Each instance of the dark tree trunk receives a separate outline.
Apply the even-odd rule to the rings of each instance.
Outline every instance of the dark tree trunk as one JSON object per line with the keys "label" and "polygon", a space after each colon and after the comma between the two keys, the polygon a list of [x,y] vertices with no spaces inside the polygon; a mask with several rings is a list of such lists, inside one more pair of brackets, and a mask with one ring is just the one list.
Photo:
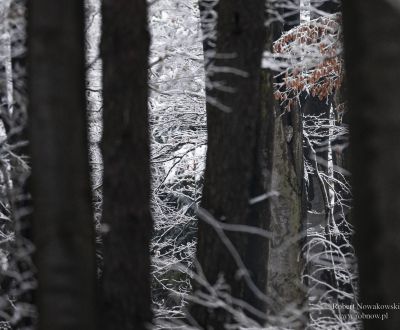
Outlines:
{"label": "dark tree trunk", "polygon": [[[267,230],[269,223],[268,199],[263,199],[251,205],[250,199],[265,194],[270,190],[269,182],[270,174],[269,161],[271,154],[268,145],[271,132],[268,132],[268,119],[272,113],[272,83],[270,74],[261,74],[261,59],[266,41],[264,7],[264,1],[258,0],[250,2],[221,0],[218,5],[217,43],[216,52],[222,54],[236,54],[231,58],[214,58],[216,67],[228,67],[233,69],[227,73],[220,72],[212,76],[213,88],[207,91],[208,100],[218,101],[219,106],[212,102],[207,103],[208,147],[202,208],[210,213],[215,220],[228,224],[246,225]],[[207,280],[213,286],[221,275],[230,287],[230,292],[233,297],[242,299],[257,308],[263,313],[266,309],[263,293],[265,295],[268,254],[268,240],[244,233],[225,232],[249,272],[248,276],[239,273],[242,271],[213,227],[205,219],[201,211],[198,227],[198,235],[197,258]],[[224,329],[224,323],[234,321],[229,313],[220,309],[213,311],[201,306],[192,306],[191,312],[198,323],[205,328]],[[235,90],[230,92],[225,91],[217,86],[218,82]],[[247,284],[252,281],[258,289],[253,292]],[[195,289],[203,291],[199,284],[194,283]]]}
{"label": "dark tree trunk", "polygon": [[104,108],[103,112],[104,128],[102,146],[104,166],[103,201],[103,220],[109,230],[104,239],[103,303],[104,329],[137,330],[146,329],[152,318],[150,290],[150,242],[152,230],[152,219],[150,211],[150,157],[148,107],[148,63],[150,36],[147,27],[147,5],[145,0],[122,1],[104,0],[102,9],[103,25],[101,52],[103,63],[103,90]]}
{"label": "dark tree trunk", "polygon": [[87,148],[85,98],[84,14],[83,1],[58,0],[29,0],[29,66],[30,132],[32,167],[32,194],[34,202],[34,241],[36,248],[36,264],[38,271],[38,281],[37,304],[40,317],[38,328],[42,330],[97,329],[95,325],[95,289],[96,285],[94,232],[91,205]]}
{"label": "dark tree trunk", "polygon": [[[400,11],[388,2],[368,0],[343,1],[343,13],[346,69],[349,100],[352,155],[351,162],[354,203],[353,218],[356,229],[355,240],[357,254],[359,262],[361,301],[365,304],[390,304],[400,301],[400,282],[398,278],[400,271],[400,207],[400,153],[399,149],[400,133],[400,115],[397,97],[400,92],[399,78],[400,74]],[[397,329],[400,322],[400,311],[390,310],[388,320],[364,319],[364,330],[377,329],[385,330]]]}

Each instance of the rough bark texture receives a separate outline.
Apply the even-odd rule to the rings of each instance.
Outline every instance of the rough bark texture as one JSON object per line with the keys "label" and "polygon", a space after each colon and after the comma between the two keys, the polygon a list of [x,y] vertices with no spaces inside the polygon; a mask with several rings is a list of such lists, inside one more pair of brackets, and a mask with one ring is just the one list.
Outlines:
{"label": "rough bark texture", "polygon": [[36,264],[38,271],[38,282],[37,303],[39,315],[38,330],[98,329],[95,325],[95,267],[94,234],[91,205],[86,134],[84,42],[84,10],[83,1],[59,0],[36,0],[29,2],[29,63],[30,133],[32,165],[32,192],[34,203],[34,241],[36,248]]}
{"label": "rough bark texture", "polygon": [[[400,207],[400,153],[399,149],[400,133],[400,112],[397,97],[400,92],[399,78],[400,74],[400,12],[387,1],[359,0],[343,1],[346,71],[348,82],[352,154],[352,178],[354,197],[354,208],[353,217],[356,230],[355,242],[359,262],[361,301],[365,304],[390,304],[400,301],[400,282],[398,278],[400,271]],[[400,311],[389,311],[389,320],[364,319],[364,330],[379,329],[383,330],[398,329],[400,322]]]}
{"label": "rough bark texture", "polygon": [[[224,223],[247,225],[264,229],[269,227],[268,199],[263,200],[250,206],[250,199],[268,192],[270,188],[268,183],[270,176],[268,161],[271,152],[268,148],[269,135],[267,125],[272,108],[268,103],[272,98],[271,75],[262,76],[265,81],[262,102],[260,93],[261,81],[261,58],[266,39],[264,24],[264,1],[260,0],[250,2],[221,0],[218,7],[217,42],[216,51],[221,54],[234,54],[235,56],[215,59],[215,64],[220,67],[231,68],[226,72],[220,72],[211,76],[215,88],[207,91],[207,96],[215,99],[230,110],[226,112],[208,102],[207,106],[208,134],[208,147],[202,207],[212,214],[215,219]],[[213,227],[200,219],[198,226],[198,239],[197,258],[207,280],[213,285],[221,276],[228,283],[233,297],[242,299],[262,311],[266,309],[265,302],[259,296],[265,293],[268,255],[268,240],[244,233],[226,232],[248,270],[252,280],[260,292],[254,293],[248,286],[240,269]],[[199,306],[192,306],[191,313],[199,324],[208,329],[224,329],[224,323],[233,321],[229,314],[220,309],[212,311]],[[234,91],[227,92],[218,87],[216,83],[222,83]],[[194,282],[195,289],[200,289]]]}
{"label": "rough bark texture", "polygon": [[293,304],[301,308],[306,298],[306,292],[301,283],[302,272],[304,265],[301,252],[303,240],[300,235],[304,231],[305,213],[303,166],[303,147],[301,114],[299,110],[295,110],[287,115],[292,120],[288,123],[286,116],[280,117],[280,110],[276,113],[273,172],[272,189],[280,194],[272,200],[272,221],[270,229],[273,235],[270,245],[269,270],[268,275],[269,281],[268,290],[282,308],[288,304]]}
{"label": "rough bark texture", "polygon": [[145,0],[124,1],[104,0],[102,9],[103,29],[101,52],[103,63],[103,93],[104,105],[103,114],[104,126],[102,146],[104,166],[103,201],[103,220],[109,230],[104,239],[103,303],[104,329],[137,329],[145,329],[152,317],[150,291],[150,256],[149,247],[152,229],[152,220],[150,212],[150,159],[148,109],[147,105],[148,97],[147,71],[150,39],[147,27],[147,5]]}
{"label": "rough bark texture", "polygon": [[[274,118],[274,135],[272,183],[272,189],[278,193],[278,197],[273,198],[271,207],[272,219],[270,230],[274,237],[270,242],[268,278],[268,292],[277,302],[276,310],[280,311],[289,304],[300,307],[305,303],[306,293],[301,283],[302,272],[304,265],[301,255],[301,250],[303,241],[300,236],[304,229],[305,215],[304,173],[303,158],[303,134],[302,117],[300,109],[295,109],[288,113],[283,114],[284,110],[276,104]],[[279,32],[287,31],[299,24],[300,18],[299,10],[292,11],[285,24],[275,24],[275,38],[280,36]],[[302,327],[301,322],[297,322],[297,326]]]}

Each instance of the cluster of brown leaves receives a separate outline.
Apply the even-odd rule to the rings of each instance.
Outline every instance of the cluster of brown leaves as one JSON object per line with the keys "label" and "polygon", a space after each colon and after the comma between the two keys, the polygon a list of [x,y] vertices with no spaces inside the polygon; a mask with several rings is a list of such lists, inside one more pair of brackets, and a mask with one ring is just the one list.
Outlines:
{"label": "cluster of brown leaves", "polygon": [[325,99],[341,86],[343,74],[343,59],[341,55],[342,44],[341,39],[341,16],[337,14],[327,17],[321,17],[304,23],[282,35],[274,44],[273,48],[274,56],[279,60],[288,62],[287,68],[278,75],[275,85],[275,97],[288,112],[299,103],[299,97],[301,93],[305,92],[322,100]]}

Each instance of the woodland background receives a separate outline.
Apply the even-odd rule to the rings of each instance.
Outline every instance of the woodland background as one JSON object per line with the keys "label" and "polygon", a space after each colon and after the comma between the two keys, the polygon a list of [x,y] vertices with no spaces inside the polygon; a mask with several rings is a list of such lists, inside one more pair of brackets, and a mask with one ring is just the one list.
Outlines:
{"label": "woodland background", "polygon": [[400,115],[398,102],[400,67],[400,2],[396,0],[218,0],[56,0],[0,0],[0,329],[84,330],[199,329],[297,329],[398,329],[400,310],[400,221]]}

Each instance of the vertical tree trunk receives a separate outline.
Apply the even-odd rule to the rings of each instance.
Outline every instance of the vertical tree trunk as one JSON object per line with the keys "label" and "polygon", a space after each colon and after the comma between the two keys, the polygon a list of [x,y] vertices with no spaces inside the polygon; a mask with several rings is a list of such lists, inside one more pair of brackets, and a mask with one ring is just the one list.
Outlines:
{"label": "vertical tree trunk", "polygon": [[[264,1],[258,0],[249,2],[221,0],[218,5],[217,43],[216,48],[217,54],[229,54],[234,55],[214,58],[214,66],[228,68],[227,72],[217,72],[210,78],[214,88],[207,90],[208,99],[216,100],[218,104],[209,102],[207,106],[208,146],[202,208],[210,213],[215,220],[228,224],[245,225],[265,229],[269,227],[268,199],[262,198],[256,203],[251,203],[252,198],[266,194],[270,190],[268,162],[269,157],[267,119],[271,112],[272,88],[271,76],[263,76],[265,81],[263,95],[261,95],[261,59],[266,40],[264,24]],[[207,280],[213,286],[221,276],[229,286],[231,295],[245,301],[265,313],[265,301],[261,299],[266,288],[266,283],[268,252],[268,240],[245,233],[225,232],[248,271],[241,269],[212,225],[201,215],[198,226],[198,235],[197,258]],[[232,315],[222,309],[212,310],[198,306],[193,306],[191,312],[198,323],[204,328],[224,329],[224,324],[234,321]],[[253,291],[249,288],[249,282],[256,284],[257,290]],[[205,290],[195,282],[194,289]],[[226,88],[233,89],[226,92]]]}
{"label": "vertical tree trunk", "polygon": [[[301,256],[302,244],[301,234],[304,229],[305,217],[304,173],[303,158],[303,134],[302,117],[300,109],[294,109],[286,114],[277,104],[275,108],[272,183],[272,190],[276,191],[279,195],[272,200],[272,217],[270,229],[273,237],[270,243],[268,275],[268,287],[269,295],[277,300],[277,310],[281,310],[290,303],[301,308],[307,296],[301,282],[303,268],[304,264]],[[290,17],[284,11],[285,23],[275,23],[276,38],[280,37],[279,31],[286,32],[300,23],[300,6],[297,10],[290,9]],[[297,321],[295,327],[302,327],[302,322]]]}
{"label": "vertical tree trunk", "polygon": [[282,116],[279,110],[276,114],[274,152],[274,160],[272,176],[272,187],[279,195],[272,200],[272,220],[270,230],[273,236],[270,245],[269,270],[268,275],[269,281],[268,288],[270,295],[276,298],[281,309],[291,303],[298,307],[302,306],[306,299],[306,291],[302,284],[302,274],[304,263],[302,256],[302,245],[304,241],[301,236],[305,229],[305,209],[303,151],[302,117],[299,109],[294,109],[289,114]]}
{"label": "vertical tree trunk", "polygon": [[[390,304],[400,301],[400,283],[397,278],[400,271],[400,207],[400,153],[398,144],[400,140],[400,115],[397,97],[400,92],[398,78],[400,74],[400,9],[387,1],[359,0],[343,1],[343,13],[346,71],[348,82],[352,155],[351,162],[354,203],[353,219],[356,228],[355,241],[359,263],[361,300],[364,304]],[[397,329],[400,322],[400,311],[390,310],[388,320],[364,319],[364,330],[377,329],[385,330]]]}
{"label": "vertical tree trunk", "polygon": [[105,0],[102,7],[103,29],[101,52],[103,63],[103,96],[104,104],[103,113],[104,129],[102,147],[104,164],[103,195],[103,220],[110,231],[104,236],[104,270],[103,274],[104,328],[109,330],[114,329],[146,329],[152,318],[150,290],[150,243],[152,228],[152,220],[150,212],[150,160],[148,106],[148,82],[147,75],[150,37],[147,28],[147,5],[145,0],[121,1]]}
{"label": "vertical tree trunk", "polygon": [[32,192],[34,203],[34,232],[39,286],[37,296],[37,301],[40,318],[38,327],[40,330],[95,329],[95,262],[93,221],[91,206],[86,133],[84,45],[84,12],[83,1],[59,0],[29,0],[29,66],[30,131],[32,166]]}

